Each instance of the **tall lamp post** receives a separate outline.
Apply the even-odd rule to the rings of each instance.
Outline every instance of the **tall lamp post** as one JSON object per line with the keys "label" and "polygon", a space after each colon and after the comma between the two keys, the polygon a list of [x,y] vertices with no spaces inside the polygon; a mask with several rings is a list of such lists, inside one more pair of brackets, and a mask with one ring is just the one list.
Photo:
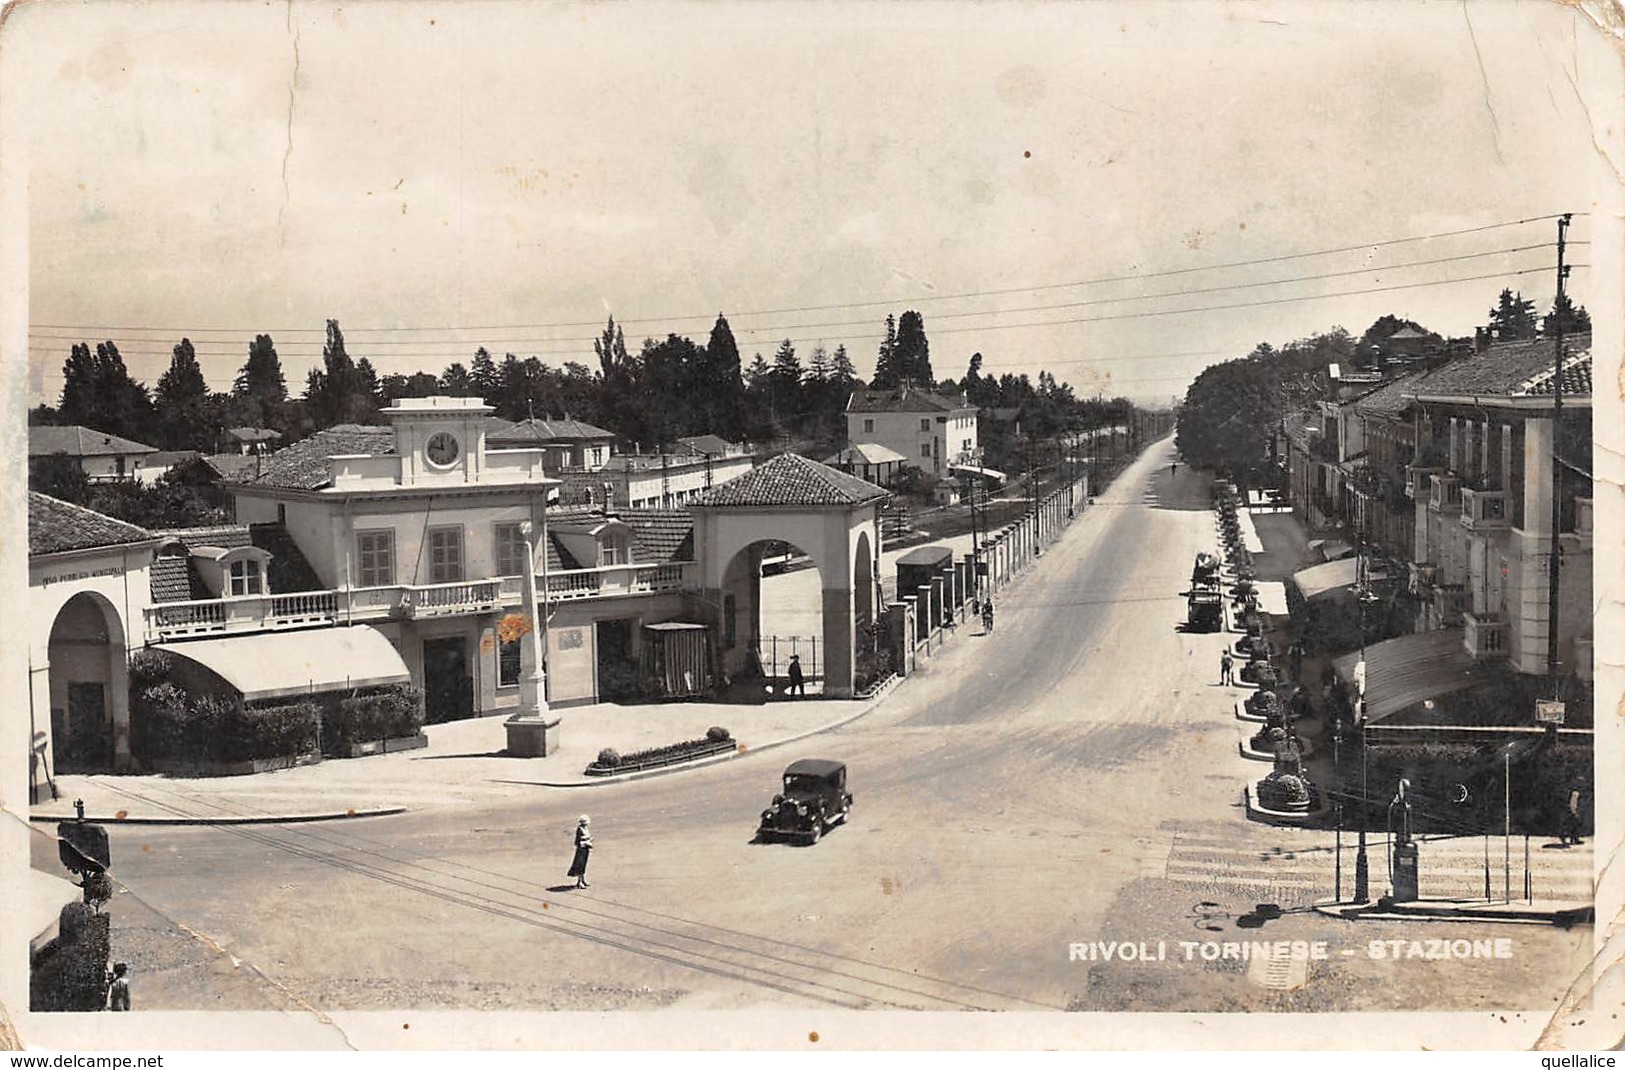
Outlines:
{"label": "tall lamp post", "polygon": [[505,721],[509,754],[520,757],[544,757],[556,750],[559,744],[559,717],[552,714],[547,704],[544,660],[543,631],[546,625],[545,605],[539,600],[535,572],[536,550],[535,528],[528,519],[519,525],[525,551],[522,585],[528,629],[522,639],[519,711]]}

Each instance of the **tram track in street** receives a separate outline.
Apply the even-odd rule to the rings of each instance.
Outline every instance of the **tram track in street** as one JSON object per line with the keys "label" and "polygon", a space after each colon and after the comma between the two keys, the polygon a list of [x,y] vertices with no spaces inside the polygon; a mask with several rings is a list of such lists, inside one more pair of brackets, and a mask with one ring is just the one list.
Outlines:
{"label": "tram track in street", "polygon": [[[548,896],[541,884],[413,851],[414,858],[400,857],[401,848],[371,838],[305,823],[296,828],[264,824],[217,826],[219,831],[325,866],[479,912],[737,982],[846,1009],[873,1007],[909,1010],[989,1011],[1002,1008],[1059,1009],[1044,1003],[781,940],[714,925],[599,897],[572,903],[573,896]],[[124,793],[182,816],[195,816],[179,805],[119,788]],[[230,810],[216,803],[226,816],[264,816],[249,809]]]}

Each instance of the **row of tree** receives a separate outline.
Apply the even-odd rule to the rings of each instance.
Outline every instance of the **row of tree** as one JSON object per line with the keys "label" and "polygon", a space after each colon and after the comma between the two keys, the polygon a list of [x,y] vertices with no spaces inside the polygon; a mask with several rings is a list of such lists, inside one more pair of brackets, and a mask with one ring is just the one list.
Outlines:
{"label": "row of tree", "polygon": [[[834,451],[844,439],[844,410],[852,389],[863,384],[844,346],[812,348],[805,365],[792,340],[783,340],[769,362],[760,352],[742,369],[739,349],[726,317],[719,315],[704,345],[674,333],[629,350],[622,329],[611,317],[593,347],[597,367],[570,360],[558,368],[510,353],[499,359],[482,346],[467,364],[456,360],[440,372],[380,375],[368,359],[351,356],[338,321],[328,320],[320,365],[309,370],[302,397],[291,397],[272,337],[256,335],[229,392],[210,392],[191,340],[182,338],[154,391],[132,378],[114,341],[74,345],[65,365],[59,405],[34,410],[33,422],[83,425],[167,449],[220,450],[228,427],[274,428],[287,444],[325,426],[377,423],[381,409],[404,397],[444,394],[482,398],[507,420],[566,414],[616,432],[626,443],[654,449],[685,435],[713,433],[731,441],[801,443]],[[1064,398],[1051,405],[1054,378],[1042,372],[1038,390],[1010,376],[1002,384],[980,376],[981,354],[973,357],[965,382],[935,381],[923,315],[912,309],[887,318],[871,387],[910,386],[968,392],[975,404],[1014,406],[1040,400],[1039,411],[1065,408]],[[1042,420],[1059,424],[1076,418],[1074,413]]]}
{"label": "row of tree", "polygon": [[[1443,337],[1408,319],[1386,314],[1374,322],[1358,340],[1341,327],[1276,348],[1262,342],[1247,356],[1207,367],[1191,385],[1178,415],[1177,442],[1181,455],[1194,465],[1225,473],[1254,485],[1271,480],[1269,444],[1283,418],[1328,395],[1327,366],[1336,363],[1352,369],[1375,367],[1396,333],[1407,328],[1424,336],[1423,346],[1446,354],[1449,345]],[[1591,330],[1588,312],[1565,297],[1543,317],[1537,317],[1533,302],[1505,288],[1489,312],[1485,329],[1493,341],[1529,340],[1561,329],[1567,335]],[[1472,343],[1461,343],[1468,353]]]}

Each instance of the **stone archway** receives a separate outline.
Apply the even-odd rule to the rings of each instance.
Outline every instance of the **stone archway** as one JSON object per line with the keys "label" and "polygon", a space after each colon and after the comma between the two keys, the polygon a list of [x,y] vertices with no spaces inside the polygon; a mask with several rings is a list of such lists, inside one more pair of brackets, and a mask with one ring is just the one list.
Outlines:
{"label": "stone archway", "polygon": [[[701,570],[701,596],[720,638],[722,671],[731,677],[742,671],[751,655],[750,638],[760,634],[760,544],[776,540],[800,548],[818,569],[821,585],[824,696],[839,699],[852,696],[859,609],[871,616],[879,610],[873,594],[873,557],[880,543],[880,509],[889,493],[856,477],[795,454],[784,454],[707,492],[690,506],[694,519],[695,556]],[[865,569],[870,575],[859,591],[854,585]]]}
{"label": "stone archway", "polygon": [[53,769],[56,774],[99,772],[126,769],[130,758],[129,737],[128,680],[124,627],[116,609],[100,594],[82,591],[66,601],[56,615],[50,633],[48,651]]}

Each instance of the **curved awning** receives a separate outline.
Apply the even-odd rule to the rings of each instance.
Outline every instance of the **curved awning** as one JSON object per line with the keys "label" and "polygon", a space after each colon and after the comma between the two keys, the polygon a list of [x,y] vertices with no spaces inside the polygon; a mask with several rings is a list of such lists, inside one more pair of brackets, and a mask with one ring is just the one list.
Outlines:
{"label": "curved awning", "polygon": [[1310,600],[1320,596],[1352,587],[1358,580],[1358,560],[1351,558],[1346,558],[1300,570],[1292,575],[1293,582],[1305,599]]}
{"label": "curved awning", "polygon": [[[1467,671],[1473,663],[1463,644],[1463,633],[1458,629],[1447,629],[1401,637],[1374,644],[1365,650],[1366,704],[1366,722],[1378,721],[1424,701],[1471,686],[1475,680]],[[1333,661],[1336,672],[1346,681],[1355,684],[1360,655],[1356,652],[1337,657]]]}
{"label": "curved awning", "polygon": [[411,683],[410,673],[402,657],[387,637],[373,627],[363,625],[265,633],[158,644],[155,648],[188,659],[215,674],[241,693],[245,702],[332,690]]}

